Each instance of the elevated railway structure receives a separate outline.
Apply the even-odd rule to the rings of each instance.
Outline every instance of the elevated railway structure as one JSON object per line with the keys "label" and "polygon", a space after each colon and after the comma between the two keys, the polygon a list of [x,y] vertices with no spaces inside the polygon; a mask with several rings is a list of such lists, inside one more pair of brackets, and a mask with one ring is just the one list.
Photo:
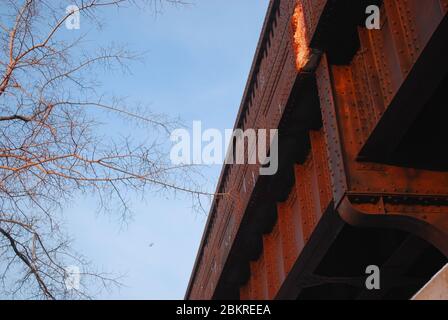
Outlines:
{"label": "elevated railway structure", "polygon": [[[186,299],[410,299],[447,263],[448,251],[448,58],[448,0],[271,0],[234,128],[279,129],[279,169],[274,176],[259,176],[259,165],[224,165],[217,191],[231,195],[214,199],[186,295]],[[368,265],[378,265],[381,271],[381,290],[367,290],[365,285],[366,269]],[[380,29],[366,29],[366,7],[376,4],[380,9]]]}

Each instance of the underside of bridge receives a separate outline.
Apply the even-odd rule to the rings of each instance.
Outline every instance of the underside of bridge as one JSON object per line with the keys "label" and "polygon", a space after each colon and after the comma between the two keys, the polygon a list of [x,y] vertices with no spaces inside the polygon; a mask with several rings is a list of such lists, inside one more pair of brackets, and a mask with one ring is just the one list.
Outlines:
{"label": "underside of bridge", "polygon": [[[448,113],[447,100],[448,42],[448,0],[385,0],[381,1],[347,0],[272,0],[267,15],[235,127],[242,129],[278,129],[279,145],[279,169],[274,176],[259,175],[259,165],[225,165],[216,191],[231,196],[217,197],[214,201],[186,296],[192,299],[409,299],[448,262]],[[380,29],[369,30],[365,27],[366,7],[373,4],[380,8]],[[378,266],[381,271],[381,289],[369,290],[366,286],[366,266]]]}

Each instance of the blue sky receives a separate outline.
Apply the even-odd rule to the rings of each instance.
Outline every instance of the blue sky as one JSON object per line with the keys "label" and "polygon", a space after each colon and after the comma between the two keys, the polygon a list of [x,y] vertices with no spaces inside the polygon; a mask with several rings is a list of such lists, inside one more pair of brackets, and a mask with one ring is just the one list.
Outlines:
{"label": "blue sky", "polygon": [[[201,120],[204,128],[232,129],[243,92],[269,0],[194,0],[194,5],[185,7],[165,7],[163,14],[157,15],[135,9],[110,10],[105,13],[106,23],[101,31],[92,31],[90,37],[99,43],[115,42],[128,44],[131,49],[146,52],[145,64],[131,64],[132,74],[125,76],[120,74],[104,76],[103,80],[105,92],[129,97],[136,101],[151,103],[152,110],[180,118],[190,127],[194,120]],[[97,298],[110,299],[183,299],[206,219],[205,215],[192,211],[190,199],[181,197],[174,199],[146,194],[143,200],[137,197],[132,203],[133,219],[125,226],[118,222],[118,218],[112,215],[96,214],[96,204],[94,199],[78,196],[64,212],[67,228],[74,239],[75,249],[81,252],[101,270],[127,275],[121,281],[126,285],[119,290],[103,293]],[[209,190],[214,190],[221,168],[216,166],[206,170]]]}

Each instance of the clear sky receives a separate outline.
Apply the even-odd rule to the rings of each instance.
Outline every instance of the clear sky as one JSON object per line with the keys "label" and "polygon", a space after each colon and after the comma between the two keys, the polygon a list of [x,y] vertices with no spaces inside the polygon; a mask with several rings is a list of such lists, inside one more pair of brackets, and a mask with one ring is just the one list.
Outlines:
{"label": "clear sky", "polygon": [[[101,32],[94,31],[94,40],[104,43],[111,42],[126,43],[134,50],[148,52],[144,64],[131,65],[132,75],[113,75],[103,79],[105,91],[133,98],[138,101],[150,102],[154,111],[181,118],[190,127],[193,120],[201,120],[204,127],[221,129],[232,128],[241,99],[269,0],[194,0],[193,6],[175,8],[165,7],[164,13],[155,17],[152,13],[133,9],[126,9],[119,12],[110,9],[105,16],[107,21]],[[97,298],[112,299],[183,299],[207,217],[191,210],[191,200],[180,197],[174,200],[147,194],[144,200],[138,198],[132,203],[133,219],[124,227],[115,216],[95,214],[96,206],[94,200],[77,197],[65,211],[66,226],[74,240],[75,249],[81,252],[101,270],[127,275],[121,280],[125,285],[122,289],[103,293]],[[215,166],[207,170],[210,190],[214,190],[221,167]]]}

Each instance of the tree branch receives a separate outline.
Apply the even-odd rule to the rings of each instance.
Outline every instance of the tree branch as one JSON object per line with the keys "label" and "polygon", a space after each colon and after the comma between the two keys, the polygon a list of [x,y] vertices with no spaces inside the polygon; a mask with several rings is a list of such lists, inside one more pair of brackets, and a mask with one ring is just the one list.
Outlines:
{"label": "tree branch", "polygon": [[11,116],[0,116],[0,121],[5,121],[20,120],[24,122],[30,122],[32,120],[31,117],[29,117],[21,115],[13,115]]}

